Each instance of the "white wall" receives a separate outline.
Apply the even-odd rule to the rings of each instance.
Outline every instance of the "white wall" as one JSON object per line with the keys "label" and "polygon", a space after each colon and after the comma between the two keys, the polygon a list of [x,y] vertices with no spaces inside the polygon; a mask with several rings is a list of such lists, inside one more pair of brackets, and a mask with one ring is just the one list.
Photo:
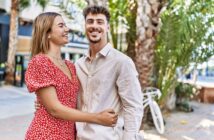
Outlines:
{"label": "white wall", "polygon": [[0,0],[0,8],[6,10],[7,12],[11,12],[10,11],[11,0]]}

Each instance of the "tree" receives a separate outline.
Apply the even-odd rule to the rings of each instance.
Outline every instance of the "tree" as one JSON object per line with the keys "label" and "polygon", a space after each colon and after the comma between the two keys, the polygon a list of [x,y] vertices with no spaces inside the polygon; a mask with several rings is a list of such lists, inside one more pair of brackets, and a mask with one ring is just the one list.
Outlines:
{"label": "tree", "polygon": [[[18,32],[18,21],[19,11],[29,6],[30,5],[30,1],[26,0],[11,0],[11,8],[10,21],[10,25],[9,42],[8,53],[6,67],[6,72],[5,83],[8,84],[13,84],[14,80],[13,73],[14,75],[15,60],[15,56],[17,44]],[[37,0],[37,3],[44,8],[47,4],[47,0]]]}
{"label": "tree", "polygon": [[160,16],[161,13],[166,3],[165,1],[161,0],[138,0],[137,3],[138,6],[137,13],[136,25],[137,29],[137,38],[135,44],[135,49],[136,57],[135,55],[136,60],[135,63],[138,71],[141,84],[142,87],[152,86],[152,74],[154,70],[154,61],[155,51],[156,37],[160,30],[161,25]]}
{"label": "tree", "polygon": [[131,0],[130,2],[129,0],[128,7],[129,7],[126,15],[128,30],[126,36],[127,46],[128,44],[127,50],[126,52],[129,57],[131,57],[134,62],[136,61],[135,43],[137,36],[136,29],[137,31],[136,25],[137,9],[138,9],[137,0]]}
{"label": "tree", "polygon": [[18,30],[17,32],[18,24],[18,10],[19,10],[18,8],[19,0],[11,0],[11,6],[10,23],[10,27],[9,40],[9,44],[7,60],[6,67],[6,74],[5,83],[8,84],[8,83],[11,84],[13,83],[14,65],[15,54],[16,52],[17,38]]}
{"label": "tree", "polygon": [[157,79],[157,84],[158,88],[162,91],[163,95],[160,102],[163,104],[166,102],[166,99],[169,95],[174,93],[175,88],[178,83],[177,81],[178,75],[176,75],[176,71],[178,67],[182,68],[182,71],[184,71],[188,68],[191,63],[196,65],[199,63],[207,61],[208,58],[214,55],[214,47],[213,49],[214,41],[213,37],[214,31],[210,32],[211,27],[212,29],[214,18],[214,10],[210,7],[213,7],[214,5],[210,0],[206,1],[191,1],[188,3],[184,0],[180,1],[176,1],[169,3],[166,10],[161,17],[163,24],[161,31],[157,39],[157,46],[155,49],[155,63]]}
{"label": "tree", "polygon": [[128,23],[126,17],[129,12],[129,5],[128,0],[110,0],[108,1],[109,11],[111,15],[110,26],[110,38],[114,48],[115,48],[121,51],[124,51],[126,46],[125,45],[124,39],[126,32]]}
{"label": "tree", "polygon": [[108,0],[85,0],[88,4],[89,5],[99,5],[107,7],[108,5],[107,4]]}

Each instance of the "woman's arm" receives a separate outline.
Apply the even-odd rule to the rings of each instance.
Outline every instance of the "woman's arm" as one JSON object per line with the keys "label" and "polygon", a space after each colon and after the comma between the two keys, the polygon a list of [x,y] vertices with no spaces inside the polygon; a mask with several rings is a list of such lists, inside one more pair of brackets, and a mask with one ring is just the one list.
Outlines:
{"label": "woman's arm", "polygon": [[80,122],[97,123],[97,124],[109,126],[114,126],[115,123],[116,125],[117,119],[117,114],[111,109],[109,109],[99,113],[90,113],[82,112],[78,110],[71,108],[68,107],[61,104],[57,97],[56,91],[54,87],[52,86],[44,88],[43,88],[38,91],[40,93],[36,94],[38,95],[40,99],[42,104],[44,105],[48,112],[49,113],[54,117],[66,120],[68,120]]}

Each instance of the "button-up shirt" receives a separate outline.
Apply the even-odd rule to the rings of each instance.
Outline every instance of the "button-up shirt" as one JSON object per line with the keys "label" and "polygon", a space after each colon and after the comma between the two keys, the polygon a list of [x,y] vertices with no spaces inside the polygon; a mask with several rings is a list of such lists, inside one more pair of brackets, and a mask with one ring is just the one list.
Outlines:
{"label": "button-up shirt", "polygon": [[139,83],[138,76],[135,66],[132,60],[127,56],[115,49],[108,43],[101,51],[97,53],[95,58],[92,60],[88,54],[79,59],[76,63],[76,68],[78,77],[82,87],[80,91],[80,110],[93,113],[102,111],[109,108],[113,108],[115,112],[119,114],[119,118],[115,127],[109,127],[95,124],[87,123],[77,123],[77,138],[80,140],[137,140],[139,136],[138,132],[141,124],[143,113],[143,107],[142,103],[143,97],[141,92],[141,88]]}

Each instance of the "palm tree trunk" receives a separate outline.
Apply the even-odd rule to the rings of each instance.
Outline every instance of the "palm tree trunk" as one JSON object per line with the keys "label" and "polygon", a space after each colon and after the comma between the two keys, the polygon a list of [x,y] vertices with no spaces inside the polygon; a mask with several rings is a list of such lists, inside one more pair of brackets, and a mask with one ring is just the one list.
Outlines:
{"label": "palm tree trunk", "polygon": [[140,83],[141,81],[141,86],[144,87],[153,86],[152,83],[152,75],[154,67],[154,54],[155,50],[156,36],[159,32],[161,23],[160,18],[160,14],[162,9],[164,5],[163,0],[138,0],[137,3],[138,5],[136,22],[137,32],[137,39],[135,43],[135,51],[136,55],[135,60],[137,69],[139,73]]}
{"label": "palm tree trunk", "polygon": [[14,72],[15,60],[15,56],[17,44],[18,30],[18,15],[19,11],[18,7],[19,3],[19,0],[11,0],[11,5],[10,22],[10,27],[9,42],[8,55],[6,67],[6,74],[5,83],[8,84],[13,84],[14,80]]}
{"label": "palm tree trunk", "polygon": [[[159,33],[161,24],[160,17],[161,10],[163,6],[162,0],[138,0],[137,3],[138,5],[136,23],[137,35],[137,39],[135,43],[135,61],[136,67],[139,73],[139,78],[142,88],[144,87],[153,86],[152,76],[154,68],[155,45],[156,41],[156,35]],[[141,129],[146,129],[152,121],[151,120],[151,114],[148,107],[144,110],[144,117],[142,121]]]}
{"label": "palm tree trunk", "polygon": [[109,6],[107,4],[108,0],[87,0],[85,1],[89,4],[87,5],[98,5],[106,7]]}

